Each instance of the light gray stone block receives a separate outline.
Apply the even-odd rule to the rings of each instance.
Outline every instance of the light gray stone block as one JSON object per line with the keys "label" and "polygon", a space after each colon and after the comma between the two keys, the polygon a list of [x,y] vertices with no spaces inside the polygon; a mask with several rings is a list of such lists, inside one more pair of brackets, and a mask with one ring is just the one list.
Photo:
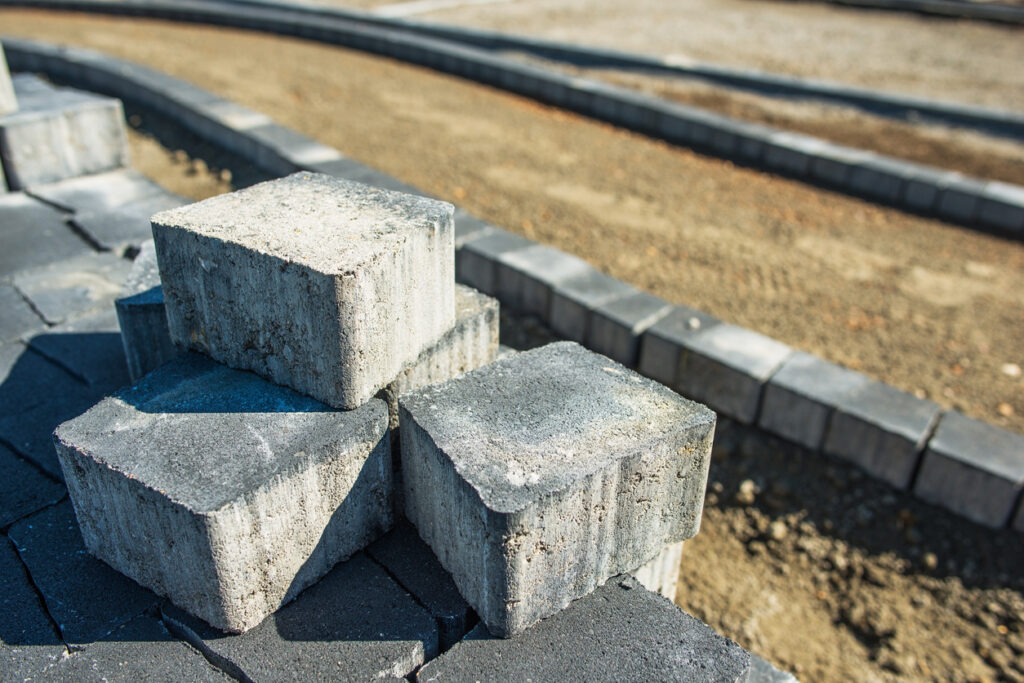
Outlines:
{"label": "light gray stone block", "polygon": [[596,306],[592,311],[586,346],[630,368],[635,368],[638,363],[640,347],[640,338],[644,331],[670,312],[672,308],[670,304],[645,292],[638,292]]}
{"label": "light gray stone block", "polygon": [[643,374],[668,386],[675,386],[681,356],[685,340],[720,322],[712,316],[685,306],[675,306],[671,311],[648,328],[642,335],[638,370]]}
{"label": "light gray stone block", "polygon": [[128,252],[130,248],[152,240],[151,219],[152,215],[165,210],[181,206],[188,203],[184,198],[166,192],[161,194],[130,202],[112,209],[78,212],[70,220],[99,250],[110,251],[120,255]]}
{"label": "light gray stone block", "polygon": [[10,189],[19,189],[72,177],[128,166],[129,154],[122,106],[119,100],[67,89],[58,89],[51,92],[32,93],[19,98],[19,111],[0,117],[0,153]]}
{"label": "light gray stone block", "polygon": [[769,168],[796,176],[805,176],[810,172],[812,159],[816,156],[817,151],[825,146],[825,142],[803,134],[784,132],[775,132],[770,135],[763,154],[763,161]]}
{"label": "light gray stone block", "polygon": [[0,343],[20,337],[44,327],[42,319],[36,314],[28,303],[14,287],[0,281],[0,308],[3,312],[3,316],[0,320]]}
{"label": "light gray stone block", "polygon": [[591,268],[584,273],[563,281],[552,287],[551,296],[550,317],[547,321],[553,331],[565,338],[582,343],[587,339],[591,321],[591,313],[597,306],[637,293],[636,289],[616,279]]}
{"label": "light gray stone block", "polygon": [[470,286],[490,295],[497,295],[497,264],[500,257],[507,253],[533,246],[533,242],[514,234],[495,228],[463,243],[456,256],[456,276],[459,282]]}
{"label": "light gray stone block", "polygon": [[325,574],[338,561],[350,556],[387,530],[393,524],[391,466],[386,405],[374,399],[355,411],[340,412],[247,373],[229,369],[193,353],[155,371],[132,387],[106,399],[82,415],[61,425],[54,434],[57,450],[87,549],[106,563],[220,629],[237,632],[251,628]]}
{"label": "light gray stone block", "polygon": [[493,232],[496,228],[492,225],[481,219],[472,215],[460,208],[456,207],[454,214],[455,247],[458,251],[467,242],[487,233]]}
{"label": "light gray stone block", "polygon": [[684,395],[707,404],[713,409],[746,424],[753,424],[757,418],[764,385],[792,352],[790,347],[755,332],[730,324],[721,324],[710,327],[684,340],[676,388]]}
{"label": "light gray stone block", "polygon": [[999,528],[1010,524],[1024,486],[1024,436],[967,417],[955,411],[949,411],[942,416],[933,436],[928,443],[914,487],[915,494],[924,500],[951,510],[985,526]]}
{"label": "light gray stone block", "polygon": [[0,252],[0,277],[6,277],[19,271],[48,264],[92,251],[87,242],[79,237],[66,225],[64,214],[21,192],[12,192],[0,195],[0,223],[3,227],[4,248]]}
{"label": "light gray stone block", "polygon": [[12,113],[18,110],[18,105],[14,89],[2,45],[0,45],[0,116]]}
{"label": "light gray stone block", "polygon": [[454,255],[451,204],[382,190],[324,175],[300,173],[153,216],[153,228],[172,342],[201,351],[233,367],[247,369],[339,408],[352,408],[362,404],[395,377],[403,367],[447,332],[454,322]]}
{"label": "light gray stone block", "polygon": [[866,161],[874,157],[873,153],[862,150],[858,150],[826,142],[819,150],[811,162],[810,169],[810,175],[815,179],[833,187],[845,188],[849,181],[853,168],[858,164]]}
{"label": "light gray stone block", "polygon": [[108,308],[113,304],[131,267],[131,262],[110,254],[87,253],[67,260],[54,262],[42,267],[22,271],[14,275],[13,284],[27,298],[38,313],[50,324],[59,324],[71,317]]}
{"label": "light gray stone block", "polygon": [[875,476],[899,488],[908,488],[920,454],[940,412],[939,406],[932,402],[920,399],[882,383],[872,381],[839,398],[827,431],[823,449],[826,454],[853,462]]}
{"label": "light gray stone block", "polygon": [[100,211],[112,209],[134,202],[167,194],[160,186],[133,169],[118,169],[85,176],[72,177],[55,182],[30,186],[26,191],[31,195],[68,212]]}
{"label": "light gray stone block", "polygon": [[684,542],[682,541],[665,546],[657,556],[642,566],[630,572],[640,584],[652,592],[661,595],[670,601],[674,602],[677,592],[678,581],[680,573]]}
{"label": "light gray stone block", "polygon": [[115,301],[115,305],[124,352],[131,381],[136,382],[143,376],[186,352],[172,343],[168,326],[154,243],[150,240],[142,245],[122,290],[122,296]]}
{"label": "light gray stone block", "polygon": [[498,257],[497,272],[497,296],[510,307],[535,315],[542,320],[548,320],[550,313],[552,288],[568,280],[585,274],[592,270],[591,266],[583,260],[548,246],[537,244],[525,248],[503,253]]}
{"label": "light gray stone block", "polygon": [[691,538],[699,528],[715,414],[606,358],[571,343],[557,343],[509,357],[455,379],[405,394],[399,401],[406,514],[491,632],[507,638],[595,589],[613,575],[649,562],[665,545]]}
{"label": "light gray stone block", "polygon": [[765,388],[758,424],[763,429],[813,450],[821,447],[830,418],[838,401],[848,394],[870,381],[863,375],[823,360],[813,355],[798,351],[791,355],[771,378]]}

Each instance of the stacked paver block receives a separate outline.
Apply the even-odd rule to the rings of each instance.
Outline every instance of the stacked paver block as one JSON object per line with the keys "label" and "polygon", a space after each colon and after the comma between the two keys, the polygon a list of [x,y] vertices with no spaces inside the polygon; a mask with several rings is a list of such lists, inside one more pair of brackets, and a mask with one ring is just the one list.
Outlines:
{"label": "stacked paver block", "polygon": [[367,400],[452,327],[454,320],[454,255],[451,206],[440,202],[376,189],[322,175],[302,173],[153,216],[153,226],[171,338],[177,344],[199,350],[230,366],[247,369],[339,408],[353,408]]}
{"label": "stacked paver block", "polygon": [[387,409],[382,401],[371,400],[355,411],[340,412],[245,372],[232,370],[195,354],[165,365],[128,390],[119,393],[58,428],[55,436],[58,453],[85,542],[91,553],[132,578],[221,629],[240,632],[250,628],[391,526],[392,520],[390,443],[387,437]]}
{"label": "stacked paver block", "polygon": [[514,355],[444,383],[405,394],[399,401],[406,514],[493,634],[510,637],[595,589],[611,576],[637,568],[670,545],[694,536],[699,527],[715,414],[608,359],[568,342]]}
{"label": "stacked paver block", "polygon": [[8,186],[13,190],[72,177],[121,168],[127,165],[129,156],[123,109],[119,100],[64,88],[42,89],[28,88],[22,92],[17,92],[18,110],[0,117],[0,155]]}

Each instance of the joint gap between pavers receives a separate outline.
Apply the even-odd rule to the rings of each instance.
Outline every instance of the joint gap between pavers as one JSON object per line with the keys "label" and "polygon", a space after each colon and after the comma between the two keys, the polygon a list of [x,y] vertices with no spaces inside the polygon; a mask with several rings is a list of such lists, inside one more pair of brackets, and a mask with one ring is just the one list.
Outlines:
{"label": "joint gap between pavers", "polygon": [[[23,560],[21,549],[8,535],[7,537],[5,529],[5,536],[7,540],[14,548],[28,581],[32,588],[35,595],[36,600],[42,611],[46,616],[55,637],[60,641],[64,648],[67,656],[77,650],[69,645],[65,639],[58,623],[51,613],[49,609],[42,591],[36,582],[28,566]],[[42,509],[53,507],[56,503],[43,507]]]}
{"label": "joint gap between pavers", "polygon": [[[911,492],[914,497],[920,499],[916,493],[916,484],[925,459],[924,455],[931,443],[943,419],[948,412],[941,408],[933,418],[927,429],[919,447],[916,452],[916,457],[914,466],[907,484],[906,491]],[[959,513],[953,513],[959,516],[964,517]],[[1010,522],[1012,525],[1012,516]]]}
{"label": "joint gap between pavers", "polygon": [[10,285],[24,302],[43,324],[43,325],[49,329],[50,325],[41,311],[37,307],[30,297],[18,287],[14,280],[10,281]]}
{"label": "joint gap between pavers", "polygon": [[90,387],[89,383],[86,377],[77,372],[72,368],[63,363],[59,358],[53,357],[35,348],[27,342],[25,342],[26,352],[34,353],[45,361],[54,365],[69,375],[75,380],[85,387]]}
{"label": "joint gap between pavers", "polygon": [[232,679],[246,683],[256,683],[240,667],[229,659],[219,654],[208,646],[201,637],[185,624],[176,620],[168,615],[164,608],[167,602],[160,604],[160,621],[171,635],[192,647],[214,667]]}
{"label": "joint gap between pavers", "polygon": [[[59,499],[35,509],[14,520],[0,529],[0,534],[6,535],[12,526],[24,520],[49,508],[61,504],[69,498],[65,487],[65,492]],[[0,445],[5,446],[20,459],[52,482],[63,485],[63,483],[48,472],[40,467],[35,461],[23,456],[20,452],[15,449],[10,442],[0,438]]]}

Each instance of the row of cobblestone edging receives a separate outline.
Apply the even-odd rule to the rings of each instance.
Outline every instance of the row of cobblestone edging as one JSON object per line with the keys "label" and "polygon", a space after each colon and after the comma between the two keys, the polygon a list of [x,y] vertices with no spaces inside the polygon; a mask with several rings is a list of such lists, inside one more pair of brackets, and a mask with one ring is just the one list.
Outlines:
{"label": "row of cobblestone edging", "polygon": [[24,6],[97,12],[212,24],[300,37],[390,57],[490,85],[695,150],[922,215],[1018,239],[1024,239],[1024,187],[998,181],[990,181],[828,142],[822,139],[731,118],[590,79],[579,78],[464,45],[391,28],[355,23],[349,20],[309,14],[294,9],[166,0],[0,0],[0,6]]}
{"label": "row of cobblestone edging", "polygon": [[[1024,437],[936,405],[753,332],[684,306],[672,305],[602,273],[580,259],[512,234],[458,209],[456,262],[458,280],[498,298],[502,304],[535,315],[561,335],[582,343],[713,407],[720,415],[754,426],[827,455],[854,462],[872,475],[984,525],[1024,530]],[[400,191],[420,191],[344,156],[340,152],[272,122],[268,117],[157,71],[91,51],[2,38],[12,69],[41,72],[70,84],[110,94],[158,112],[200,136],[277,175],[303,170],[326,173]]]}

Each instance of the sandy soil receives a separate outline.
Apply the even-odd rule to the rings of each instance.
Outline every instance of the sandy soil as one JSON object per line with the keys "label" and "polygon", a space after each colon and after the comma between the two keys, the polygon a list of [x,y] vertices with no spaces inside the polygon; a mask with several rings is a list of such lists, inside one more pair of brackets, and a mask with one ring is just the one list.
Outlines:
{"label": "sandy soil", "polygon": [[[688,303],[1021,430],[1022,381],[1003,370],[1004,363],[1024,364],[1018,340],[1024,336],[1024,247],[887,210],[718,162],[498,93],[410,67],[301,42],[195,27],[25,12],[0,12],[5,32],[91,45],[171,72],[257,109],[365,161],[518,232],[582,255],[612,273],[675,301]],[[1024,547],[1018,534],[989,532],[867,479],[855,470],[723,423],[718,434],[702,532],[686,549],[679,603],[719,630],[809,681],[884,680],[1024,680]],[[249,167],[187,136],[176,135],[150,113],[129,111],[135,165],[173,190],[197,199],[260,179]],[[503,315],[502,341],[522,348],[550,338],[538,323]]]}

